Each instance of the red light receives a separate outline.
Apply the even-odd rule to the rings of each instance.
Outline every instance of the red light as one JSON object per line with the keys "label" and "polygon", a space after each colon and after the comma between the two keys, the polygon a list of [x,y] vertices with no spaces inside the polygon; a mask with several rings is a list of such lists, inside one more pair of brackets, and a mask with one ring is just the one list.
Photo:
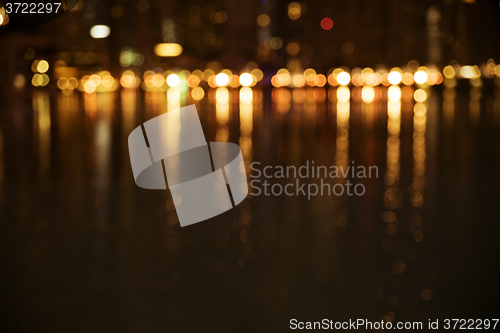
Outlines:
{"label": "red light", "polygon": [[332,19],[328,17],[326,17],[321,20],[321,27],[325,30],[330,30],[332,29],[334,24]]}

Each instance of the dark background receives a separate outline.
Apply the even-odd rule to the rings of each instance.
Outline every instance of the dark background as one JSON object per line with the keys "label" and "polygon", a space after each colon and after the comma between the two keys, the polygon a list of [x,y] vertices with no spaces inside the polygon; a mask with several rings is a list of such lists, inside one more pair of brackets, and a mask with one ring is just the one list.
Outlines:
{"label": "dark background", "polygon": [[[500,94],[498,77],[481,79],[479,87],[464,79],[453,85],[401,87],[400,130],[395,136],[388,133],[387,87],[375,87],[375,101],[363,102],[361,87],[350,87],[348,128],[340,126],[337,87],[293,89],[269,87],[269,77],[292,61],[326,74],[329,67],[404,66],[411,60],[441,69],[446,65],[484,65],[490,59],[499,60],[499,1],[309,1],[301,4],[303,12],[298,20],[288,18],[288,1],[91,1],[80,2],[73,11],[39,26],[18,30],[7,27],[0,32],[0,332],[288,332],[289,320],[356,319],[405,321],[453,318],[498,318],[500,294],[499,246]],[[339,152],[361,165],[378,165],[380,178],[366,180],[367,192],[363,197],[249,197],[236,208],[202,223],[180,228],[169,191],[148,191],[135,186],[128,156],[127,135],[137,126],[170,108],[167,94],[124,90],[106,93],[62,95],[53,82],[43,89],[30,86],[32,59],[25,55],[33,47],[36,59],[64,60],[83,74],[97,68],[109,70],[116,78],[121,74],[120,53],[127,48],[143,55],[144,62],[127,70],[229,68],[237,72],[253,61],[265,72],[264,80],[253,88],[251,134],[241,132],[242,117],[238,89],[230,89],[228,124],[216,121],[221,108],[213,96],[215,91],[205,86],[206,97],[196,104],[208,142],[222,137],[243,147],[245,162],[258,161],[265,165],[301,165],[307,160],[326,165],[336,163]],[[179,42],[185,49],[176,59],[155,57],[152,46],[161,42]],[[418,87],[426,91],[424,127],[418,125],[413,94]],[[91,39],[89,29],[96,24],[109,24],[112,33],[107,39]],[[19,72],[27,77],[24,89],[14,89],[12,82]],[[333,30],[321,30],[320,20],[327,16],[334,20]],[[288,42],[298,42],[301,52],[292,56],[285,50]],[[259,27],[256,18],[265,13],[272,19],[269,27]],[[280,37],[284,46],[275,50],[269,47],[269,37]],[[398,182],[389,185],[386,176],[396,164]],[[347,129],[347,148],[338,142]],[[183,95],[178,104],[194,103]]]}

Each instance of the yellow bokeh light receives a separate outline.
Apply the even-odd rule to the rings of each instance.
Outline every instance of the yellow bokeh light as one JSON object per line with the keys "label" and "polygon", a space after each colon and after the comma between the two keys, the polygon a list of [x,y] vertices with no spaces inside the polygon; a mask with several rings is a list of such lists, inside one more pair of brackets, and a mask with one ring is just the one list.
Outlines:
{"label": "yellow bokeh light", "polygon": [[275,87],[279,87],[281,86],[279,82],[278,75],[273,75],[273,77],[271,79],[271,84]]}
{"label": "yellow bokeh light", "polygon": [[297,55],[300,51],[300,45],[298,43],[294,42],[291,42],[287,44],[287,49],[286,47],[287,52],[291,55]]}
{"label": "yellow bokeh light", "polygon": [[259,81],[263,79],[263,73],[260,69],[256,68],[251,71],[251,73],[254,77],[255,75],[256,81]]}
{"label": "yellow bokeh light", "polygon": [[370,85],[371,86],[376,86],[379,84],[380,84],[381,79],[379,74],[377,73],[372,73],[365,76],[365,80],[366,84]]}
{"label": "yellow bokeh light", "polygon": [[349,84],[350,80],[350,75],[346,72],[342,72],[337,75],[336,79],[339,84],[344,86]]}
{"label": "yellow bokeh light", "polygon": [[[151,77],[151,84],[155,87],[160,87],[164,84],[165,80],[162,74],[161,74],[158,73],[152,76]],[[174,73],[173,75],[175,75]]]}
{"label": "yellow bokeh light", "polygon": [[188,86],[192,88],[197,87],[200,83],[201,81],[199,76],[193,74],[189,76],[187,80]]}
{"label": "yellow bokeh light", "polygon": [[318,73],[313,69],[311,68],[307,68],[304,72],[304,77],[308,78],[306,77],[310,76],[314,76]]}
{"label": "yellow bokeh light", "polygon": [[24,87],[26,82],[24,75],[20,74],[17,74],[14,80],[13,84],[15,88],[19,89]]}
{"label": "yellow bokeh light", "polygon": [[321,87],[325,86],[327,82],[327,78],[322,74],[319,74],[315,76],[314,80],[314,84],[319,87]]}
{"label": "yellow bokeh light", "polygon": [[208,85],[212,88],[218,87],[217,86],[217,85],[215,81],[215,79],[216,75],[213,75],[209,77],[207,81]]}
{"label": "yellow bokeh light", "polygon": [[438,73],[434,72],[428,73],[427,84],[431,85],[435,85],[438,81]]}
{"label": "yellow bokeh light", "polygon": [[239,79],[239,75],[235,74],[233,74],[230,78],[229,86],[233,88],[237,88],[240,84]]}
{"label": "yellow bokeh light", "polygon": [[50,79],[48,75],[46,74],[41,74],[42,78],[42,81],[41,86],[46,86],[50,81]]}
{"label": "yellow bokeh light", "polygon": [[5,12],[5,9],[2,7],[0,7],[0,26],[5,25],[7,25],[9,22],[9,14],[8,16]]}
{"label": "yellow bokeh light", "polygon": [[222,88],[217,88],[216,93],[216,102],[219,103],[228,103],[229,99],[229,92],[227,88],[221,87]]}
{"label": "yellow bokeh light", "polygon": [[66,77],[62,77],[58,79],[57,84],[58,88],[62,90],[67,89],[69,86],[69,81]]}
{"label": "yellow bokeh light", "polygon": [[31,71],[33,72],[37,72],[37,68],[38,66],[39,60],[34,60],[31,66]]}
{"label": "yellow bokeh light", "polygon": [[215,78],[215,82],[218,86],[223,87],[227,86],[229,82],[229,77],[226,73],[220,72],[222,73],[217,74]]}
{"label": "yellow bokeh light", "polygon": [[95,87],[99,86],[101,83],[101,79],[98,75],[94,74],[89,77],[90,82],[91,81],[94,82]]}
{"label": "yellow bokeh light", "polygon": [[474,78],[479,78],[481,75],[479,68],[476,66],[464,66],[462,67],[461,67],[459,72],[462,77],[465,78],[473,79]]}
{"label": "yellow bokeh light", "polygon": [[300,87],[304,86],[305,82],[305,79],[303,75],[301,74],[297,74],[293,76],[292,83],[295,87]]}
{"label": "yellow bokeh light", "polygon": [[104,38],[108,37],[110,34],[110,29],[108,26],[104,25],[96,25],[92,27],[90,31],[90,34],[92,37],[97,39]]}
{"label": "yellow bokeh light", "polygon": [[373,87],[369,86],[366,86],[362,88],[362,101],[365,103],[371,103],[374,101],[375,95],[375,91]]}
{"label": "yellow bokeh light", "polygon": [[207,70],[203,71],[202,78],[207,82],[209,81],[210,77],[214,76],[215,74],[213,70],[211,69],[205,69]]}
{"label": "yellow bokeh light", "polygon": [[286,86],[290,84],[291,83],[291,79],[290,74],[288,70],[284,68],[282,68],[277,71],[276,79],[280,87],[281,86]]}
{"label": "yellow bokeh light", "polygon": [[346,103],[349,101],[350,97],[350,92],[349,88],[345,86],[342,86],[337,89],[337,98],[338,102],[342,103]]}
{"label": "yellow bokeh light", "polygon": [[427,73],[421,69],[414,74],[414,79],[417,84],[424,84],[427,80]]}
{"label": "yellow bokeh light", "polygon": [[404,72],[402,76],[402,83],[405,85],[413,85],[414,81],[414,78],[412,74],[408,72]]}
{"label": "yellow bokeh light", "polygon": [[94,93],[96,90],[96,86],[94,82],[95,81],[88,80],[84,85],[84,92],[87,93]]}
{"label": "yellow bokeh light", "polygon": [[271,20],[269,16],[265,14],[262,14],[257,17],[257,22],[259,26],[264,27],[269,25]]}
{"label": "yellow bokeh light", "polygon": [[181,45],[176,43],[162,43],[155,45],[154,52],[157,56],[164,57],[174,57],[178,56],[182,53],[183,49]]}
{"label": "yellow bokeh light", "polygon": [[34,77],[33,75],[32,82],[31,80],[33,86],[37,87],[42,85],[43,79],[41,75],[42,74],[34,74]]}
{"label": "yellow bokeh light", "polygon": [[398,71],[391,71],[388,75],[388,80],[390,84],[394,85],[398,85],[402,80],[402,76],[400,72]]}
{"label": "yellow bokeh light", "polygon": [[443,70],[443,74],[446,78],[450,79],[454,77],[455,77],[456,73],[454,68],[452,66],[448,65]]}
{"label": "yellow bokeh light", "polygon": [[401,99],[401,89],[399,86],[395,85],[388,87],[388,99],[391,101],[397,101]]}
{"label": "yellow bokeh light", "polygon": [[253,77],[251,74],[247,73],[242,73],[240,77],[239,76],[239,81],[242,86],[246,87],[250,86],[253,82]]}
{"label": "yellow bokeh light", "polygon": [[123,88],[132,88],[136,85],[137,81],[135,75],[132,71],[125,71],[122,75],[120,80],[120,84],[121,84]]}
{"label": "yellow bokeh light", "polygon": [[46,60],[43,60],[39,61],[36,68],[39,73],[44,73],[48,71],[49,67],[49,65],[47,61]]}
{"label": "yellow bokeh light", "polygon": [[251,103],[253,99],[253,92],[251,88],[247,87],[242,87],[239,92],[240,102],[245,103]]}
{"label": "yellow bokeh light", "polygon": [[78,80],[74,77],[70,77],[68,81],[69,81],[69,85],[68,88],[72,90],[76,89],[78,86]]}
{"label": "yellow bokeh light", "polygon": [[295,20],[299,19],[301,15],[301,5],[297,2],[293,2],[289,4],[288,9],[288,15],[290,19]]}
{"label": "yellow bokeh light", "polygon": [[427,98],[427,93],[422,89],[417,89],[414,93],[414,98],[416,102],[420,103],[424,102]]}
{"label": "yellow bokeh light", "polygon": [[167,76],[166,82],[169,87],[177,87],[180,83],[180,79],[178,75],[176,74],[171,74]]}
{"label": "yellow bokeh light", "polygon": [[364,85],[364,76],[360,73],[356,73],[358,72],[354,73],[353,73],[351,82],[352,80],[353,85],[357,86],[361,86]]}
{"label": "yellow bokeh light", "polygon": [[191,95],[194,100],[200,100],[204,97],[205,93],[203,89],[203,88],[198,86],[193,89],[192,88]]}

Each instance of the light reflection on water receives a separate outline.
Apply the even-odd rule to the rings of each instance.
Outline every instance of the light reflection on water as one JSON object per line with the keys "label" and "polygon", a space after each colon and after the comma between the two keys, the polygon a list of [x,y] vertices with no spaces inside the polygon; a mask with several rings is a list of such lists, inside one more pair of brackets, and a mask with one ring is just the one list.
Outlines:
{"label": "light reflection on water", "polygon": [[[30,251],[16,253],[13,260],[25,268],[16,273],[27,277],[37,269],[25,264],[33,260],[31,252],[40,250],[38,266],[53,259],[54,274],[77,279],[93,295],[123,279],[118,288],[127,296],[126,304],[137,297],[151,306],[153,314],[131,314],[132,318],[152,318],[162,312],[153,309],[160,303],[169,320],[189,318],[183,300],[194,301],[199,295],[189,287],[197,284],[199,293],[206,294],[196,275],[217,291],[230,285],[235,294],[224,298],[253,315],[272,319],[267,329],[281,330],[290,310],[306,317],[317,313],[352,317],[356,313],[374,320],[414,316],[426,317],[433,306],[459,309],[443,294],[452,287],[444,284],[458,269],[446,271],[435,261],[444,246],[452,248],[469,244],[471,262],[487,262],[482,252],[473,252],[478,243],[460,237],[447,240],[436,225],[446,229],[450,220],[481,239],[484,232],[468,225],[479,213],[485,221],[495,220],[496,214],[478,208],[484,195],[499,198],[480,184],[498,184],[498,178],[491,171],[499,166],[500,91],[480,88],[427,88],[418,93],[411,87],[276,88],[271,91],[248,88],[234,89],[220,88],[208,90],[201,101],[193,101],[188,93],[172,88],[165,92],[139,92],[129,89],[114,93],[57,95],[37,90],[20,111],[17,104],[3,114],[0,130],[0,202],[4,221],[13,221],[16,228],[4,227],[3,232]],[[167,191],[145,191],[135,186],[129,164],[127,138],[132,129],[153,117],[193,102],[197,105],[207,141],[232,141],[240,145],[249,177],[251,163],[257,161],[265,165],[301,165],[307,160],[345,168],[354,161],[358,165],[378,165],[380,179],[367,180],[367,194],[360,198],[321,196],[309,200],[297,197],[250,197],[235,209],[212,220],[187,228],[179,229],[172,198]],[[67,297],[55,284],[49,281],[28,287],[11,273],[7,278],[19,288],[35,288]],[[76,257],[90,273],[87,277],[63,268]],[[164,300],[135,295],[132,288],[166,295]],[[442,260],[454,261],[451,251],[444,250]],[[471,305],[480,298],[475,294],[466,299]],[[129,313],[131,305],[123,305],[121,313]]]}

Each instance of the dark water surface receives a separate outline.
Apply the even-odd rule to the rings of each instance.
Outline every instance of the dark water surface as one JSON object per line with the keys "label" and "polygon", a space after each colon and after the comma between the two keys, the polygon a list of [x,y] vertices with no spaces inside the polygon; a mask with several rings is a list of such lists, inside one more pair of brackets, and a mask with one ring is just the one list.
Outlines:
{"label": "dark water surface", "polygon": [[130,91],[66,96],[56,92],[37,90],[1,102],[0,118],[0,233],[2,332],[287,332],[291,318],[307,321],[324,319],[419,320],[454,318],[498,318],[500,287],[499,196],[500,180],[500,89],[491,85],[472,87],[465,85],[455,88],[437,87],[415,92],[413,87],[364,89],[358,88],[246,90],[209,90],[197,106],[207,141],[231,141],[239,144],[250,176],[250,164],[297,166],[313,161],[318,165],[346,166],[352,164],[378,167],[379,177],[358,180],[367,189],[363,196],[257,196],[250,196],[233,210],[198,224],[180,228],[170,192],[140,189],[134,183],[128,154],[127,137],[136,126],[162,113],[193,102],[183,92],[147,93]]}

